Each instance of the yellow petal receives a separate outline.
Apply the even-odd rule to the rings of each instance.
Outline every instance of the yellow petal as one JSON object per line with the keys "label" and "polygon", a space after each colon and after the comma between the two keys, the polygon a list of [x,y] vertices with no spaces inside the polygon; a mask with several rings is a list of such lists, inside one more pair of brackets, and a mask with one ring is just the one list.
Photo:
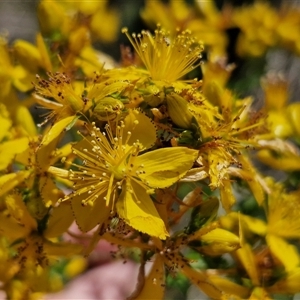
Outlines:
{"label": "yellow petal", "polygon": [[235,283],[225,278],[215,275],[209,275],[208,278],[213,284],[219,288],[224,292],[230,294],[236,295],[242,298],[242,299],[246,299],[248,298],[250,293],[250,289],[248,288]]}
{"label": "yellow petal", "polygon": [[35,136],[37,133],[37,129],[31,114],[26,106],[19,105],[16,112],[16,118],[17,124],[21,125],[24,130],[25,128],[26,133],[30,135],[31,136]]}
{"label": "yellow petal", "polygon": [[21,224],[29,230],[36,230],[37,228],[37,223],[35,219],[31,216],[25,204],[22,199],[22,196],[19,194],[14,194],[12,195],[7,195],[6,199],[5,200],[7,207],[7,208],[11,215],[17,222]]}
{"label": "yellow petal", "polygon": [[280,260],[285,267],[287,273],[293,271],[296,267],[300,266],[300,259],[299,254],[297,248],[293,245],[288,243],[283,239],[280,237],[270,234],[269,233],[266,237],[267,244],[268,244],[272,253],[276,258]]}
{"label": "yellow petal", "polygon": [[220,189],[220,194],[221,200],[223,207],[228,214],[231,210],[232,205],[233,206],[235,202],[235,198],[232,190],[231,183],[229,179],[224,179],[222,182],[222,184],[219,189]]}
{"label": "yellow petal", "polygon": [[240,242],[240,240],[238,236],[228,231],[221,228],[217,228],[202,236],[201,237],[201,241],[205,242],[205,243],[222,242],[232,244],[239,244]]}
{"label": "yellow petal", "polygon": [[54,206],[58,200],[60,197],[61,199],[61,194],[57,188],[56,185],[52,179],[47,175],[45,176],[41,176],[40,180],[39,181],[39,189],[41,197],[46,207]]}
{"label": "yellow petal", "polygon": [[242,165],[243,170],[246,171],[251,178],[247,180],[247,182],[258,204],[260,205],[264,202],[265,196],[264,191],[261,184],[260,183],[259,179],[259,175],[252,165],[248,158],[245,157],[247,156],[241,155],[239,159]]}
{"label": "yellow petal", "polygon": [[82,204],[82,201],[87,199],[89,195],[86,193],[79,195],[74,196],[71,200],[71,205],[74,215],[75,220],[77,224],[81,231],[85,232],[89,231],[94,228],[98,224],[100,224],[107,220],[109,216],[111,208],[106,206],[106,202],[104,199],[107,193],[106,189],[99,192],[98,197],[93,203],[85,205]]}
{"label": "yellow petal", "polygon": [[181,270],[183,274],[187,276],[190,281],[194,284],[202,291],[206,294],[212,299],[229,299],[224,297],[226,294],[223,292],[216,286],[211,282],[207,278],[206,274],[201,271],[198,271],[192,268],[184,262],[183,261],[181,265],[182,269]]}
{"label": "yellow petal", "polygon": [[29,142],[28,138],[24,137],[25,138],[21,138],[5,142],[1,144],[0,145],[0,170],[2,170],[6,169],[13,160],[16,155],[21,153],[25,151],[29,146]]}
{"label": "yellow petal", "polygon": [[147,299],[151,300],[155,299],[156,300],[160,300],[164,299],[165,282],[164,265],[162,258],[159,254],[157,254],[152,265],[151,271],[150,272],[146,278],[145,281],[144,285],[141,291],[138,296],[133,299],[140,300]]}
{"label": "yellow petal", "polygon": [[124,134],[123,139],[126,140],[128,130],[131,134],[126,144],[131,145],[138,140],[142,144],[145,149],[150,148],[155,143],[156,139],[156,128],[152,120],[145,115],[145,114],[140,111],[136,109],[137,110],[129,110],[129,114],[126,117],[124,121]]}
{"label": "yellow petal", "polygon": [[300,278],[300,269],[299,267],[287,275],[287,277],[282,279],[278,281],[272,286],[268,288],[267,287],[267,291],[271,293],[286,294],[295,294],[300,292],[300,284],[299,286]]}
{"label": "yellow petal", "polygon": [[263,221],[259,219],[249,216],[237,213],[238,212],[232,212],[220,218],[219,220],[222,226],[228,230],[233,230],[233,228],[238,225],[237,224],[240,218],[240,220],[242,224],[242,226],[244,230],[246,229],[255,233],[262,236],[265,236],[267,232],[267,224]]}
{"label": "yellow petal", "polygon": [[252,292],[249,298],[249,300],[272,300],[274,299],[270,297],[267,292],[265,288],[257,287],[255,287]]}
{"label": "yellow petal", "polygon": [[54,153],[56,153],[56,149],[59,138],[59,136],[53,139],[53,140],[43,147],[37,147],[34,149],[36,156],[36,163],[42,172],[43,171],[48,171],[49,166],[55,161],[55,157],[56,157]]}
{"label": "yellow petal", "polygon": [[8,239],[16,239],[20,238],[25,237],[30,233],[31,229],[28,228],[30,227],[24,227],[23,225],[19,224],[18,224],[16,220],[1,213],[0,216],[0,232],[1,236],[5,236]]}
{"label": "yellow petal", "polygon": [[257,218],[254,218],[250,216],[240,214],[241,221],[246,223],[247,226],[250,231],[252,231],[252,232],[262,236],[266,235],[267,231],[267,227],[265,222]]}
{"label": "yellow petal", "polygon": [[55,123],[46,134],[45,134],[41,143],[41,146],[45,146],[47,145],[57,137],[64,131],[66,130],[66,128],[78,117],[70,116],[69,116]]}
{"label": "yellow petal", "polygon": [[278,155],[272,155],[272,153],[268,150],[265,149],[260,151],[257,154],[258,159],[265,164],[272,167],[272,168],[281,170],[286,171],[293,171],[300,170],[300,156],[292,153],[283,152],[285,153],[278,153]]}
{"label": "yellow petal", "polygon": [[149,186],[155,188],[164,188],[170,186],[176,182],[183,177],[186,173],[192,166],[198,155],[198,151],[196,150],[189,149],[185,147],[175,147],[173,148],[165,148],[152,151],[149,152],[137,157],[135,161],[135,166],[139,166],[143,165],[143,170],[146,172],[138,175],[140,179],[144,182]]}
{"label": "yellow petal", "polygon": [[255,258],[250,245],[246,243],[243,243],[241,248],[236,251],[236,253],[239,259],[243,265],[251,280],[253,285],[255,285],[259,286],[260,284],[258,271],[256,267],[256,263]]}
{"label": "yellow petal", "polygon": [[36,41],[37,47],[41,56],[41,63],[43,67],[47,72],[51,72],[52,70],[52,66],[51,62],[46,45],[41,34],[39,33],[38,32],[36,39]]}
{"label": "yellow petal", "polygon": [[0,196],[4,195],[5,193],[9,191],[22,182],[27,178],[28,178],[31,173],[30,171],[20,171],[16,173],[5,174],[7,175],[2,175],[0,178]]}
{"label": "yellow petal", "polygon": [[54,207],[48,220],[47,227],[43,234],[47,238],[52,238],[61,236],[64,232],[66,232],[71,225],[74,220],[73,212],[69,203],[64,203],[63,201],[58,207]]}
{"label": "yellow petal", "polygon": [[225,253],[231,252],[240,248],[241,247],[240,242],[240,238],[234,234],[226,230],[219,228],[215,228],[206,234],[198,236],[196,231],[195,234],[194,232],[193,239],[200,239],[203,245],[198,249],[204,253],[211,256],[216,256],[221,255]]}
{"label": "yellow petal", "polygon": [[55,159],[54,157],[54,162],[58,161],[57,160],[67,156],[71,154],[72,152],[72,145],[73,144],[69,143],[61,147],[62,148],[57,149]]}
{"label": "yellow petal", "polygon": [[143,187],[132,180],[130,183],[129,179],[126,183],[126,187],[123,188],[120,196],[117,202],[116,207],[118,213],[120,217],[124,219],[126,223],[133,227],[135,229],[142,232],[161,239],[165,239],[169,235],[166,229],[163,221],[160,217],[149,195],[148,195]]}

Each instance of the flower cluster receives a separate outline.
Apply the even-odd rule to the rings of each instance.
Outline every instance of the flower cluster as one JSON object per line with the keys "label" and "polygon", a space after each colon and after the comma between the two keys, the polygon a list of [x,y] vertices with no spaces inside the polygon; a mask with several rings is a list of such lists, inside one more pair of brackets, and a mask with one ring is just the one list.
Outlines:
{"label": "flower cluster", "polygon": [[[9,46],[4,37],[0,37],[0,122],[1,126],[0,137],[0,287],[10,299],[37,299],[44,294],[61,289],[66,281],[85,270],[87,262],[85,258],[101,239],[117,245],[119,250],[131,248],[140,265],[138,285],[130,299],[163,299],[167,282],[175,281],[179,272],[211,299],[270,299],[276,294],[292,294],[300,292],[300,255],[297,246],[300,236],[300,180],[299,127],[300,103],[287,104],[288,84],[279,74],[267,74],[261,80],[265,103],[261,110],[254,110],[253,97],[241,97],[228,85],[234,66],[217,55],[224,55],[227,41],[224,31],[232,26],[239,26],[241,33],[238,44],[240,53],[258,55],[281,38],[280,43],[292,38],[283,28],[291,19],[289,10],[284,11],[286,17],[279,30],[273,23],[280,12],[260,2],[249,8],[216,10],[212,1],[197,2],[202,14],[202,19],[183,1],[170,1],[169,5],[156,1],[147,1],[141,16],[148,22],[161,22],[153,32],[147,30],[131,34],[127,28],[122,29],[133,49],[122,47],[122,59],[118,64],[93,48],[93,41],[112,42],[118,25],[118,13],[104,1],[88,2],[40,1],[38,12],[41,28],[34,45],[20,39]],[[89,245],[65,241],[64,236],[75,222],[84,237],[89,237]],[[266,168],[279,170],[286,177],[281,183],[265,173]],[[254,35],[252,23],[265,25],[261,35]],[[204,44],[209,54],[207,61],[202,60]],[[145,264],[153,264],[149,273],[145,275]],[[247,47],[253,40],[262,47]],[[161,18],[167,11],[171,18]],[[289,40],[294,51],[296,46]]]}

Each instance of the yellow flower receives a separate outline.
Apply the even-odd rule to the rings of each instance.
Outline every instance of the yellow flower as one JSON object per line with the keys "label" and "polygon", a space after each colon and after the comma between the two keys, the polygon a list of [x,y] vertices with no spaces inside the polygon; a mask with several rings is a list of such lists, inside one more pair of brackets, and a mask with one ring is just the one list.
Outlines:
{"label": "yellow flower", "polygon": [[88,136],[84,137],[82,141],[75,145],[73,152],[83,161],[83,165],[75,165],[79,171],[69,170],[69,179],[74,182],[74,191],[63,200],[70,200],[76,221],[82,230],[87,231],[104,222],[110,217],[111,212],[116,210],[120,218],[133,228],[150,235],[164,239],[169,235],[149,195],[156,188],[164,188],[170,186],[179,180],[191,167],[197,156],[198,151],[183,147],[158,149],[139,155],[144,150],[152,146],[156,139],[156,130],[151,120],[142,113],[132,110],[121,124],[117,126],[114,136],[110,125],[106,125],[106,132],[101,132],[94,124],[88,131]]}
{"label": "yellow flower", "polygon": [[284,238],[300,238],[300,224],[299,220],[300,214],[300,201],[298,193],[289,193],[288,195],[280,184],[274,184],[270,187],[272,188],[272,192],[269,196],[268,201],[268,224],[267,229],[268,233],[283,237]]}
{"label": "yellow flower", "polygon": [[[256,1],[252,6],[246,6],[235,9],[233,14],[233,18],[232,20],[235,26],[239,27],[241,29],[241,33],[238,38],[237,49],[238,54],[242,56],[247,55],[256,56],[260,56],[264,54],[268,47],[273,46],[277,43],[277,37],[275,32],[275,28],[278,27],[279,19],[280,17],[276,11],[269,3],[260,1]],[[257,28],[261,28],[258,34]]]}
{"label": "yellow flower", "polygon": [[54,0],[56,1],[41,1],[38,7],[38,16],[42,32],[56,39],[69,38],[71,34],[83,25],[87,25],[89,29],[92,33],[94,38],[103,42],[109,43],[115,41],[117,36],[117,32],[119,28],[119,16],[118,11],[109,5],[107,0],[103,1],[60,1]]}
{"label": "yellow flower", "polygon": [[[224,208],[228,213],[235,202],[235,198],[231,188],[230,175],[236,176],[240,177],[248,182],[253,193],[258,202],[261,203],[264,198],[263,190],[259,181],[260,178],[250,161],[246,158],[246,148],[256,145],[256,141],[252,137],[256,131],[253,131],[261,125],[261,120],[252,119],[249,115],[249,111],[251,104],[251,99],[245,99],[242,107],[240,106],[242,101],[234,101],[231,98],[226,108],[222,109],[223,117],[217,110],[209,109],[203,109],[204,105],[202,105],[202,111],[195,105],[190,105],[192,111],[200,127],[203,138],[203,142],[200,147],[200,157],[198,161],[205,169],[210,178],[210,183],[209,185],[212,190],[219,188],[221,193],[221,200]],[[238,165],[240,168],[231,168]]]}
{"label": "yellow flower", "polygon": [[[45,80],[38,77],[39,80],[35,87],[36,94],[34,95],[37,102],[42,105],[46,108],[52,110],[46,118],[46,122],[47,121],[54,117],[59,120],[69,116],[73,116],[78,112],[83,110],[86,103],[85,98],[78,95],[75,90],[73,86],[69,77],[62,73],[50,74],[49,72],[49,80]],[[56,102],[45,99],[44,97],[49,98],[54,98]]]}
{"label": "yellow flower", "polygon": [[293,137],[299,135],[299,127],[298,116],[300,111],[300,107],[299,103],[294,103],[287,105],[289,96],[288,85],[288,81],[279,74],[269,73],[261,80],[262,89],[263,87],[265,104],[264,110],[267,114],[267,125],[272,134],[271,137],[275,137],[284,138]]}
{"label": "yellow flower", "polygon": [[201,42],[192,36],[191,31],[187,30],[181,32],[179,31],[174,39],[171,37],[169,32],[159,27],[155,30],[154,35],[147,31],[142,31],[141,34],[135,34],[129,35],[127,28],[125,28],[121,31],[127,36],[149,73],[153,80],[159,80],[169,82],[173,82],[179,79],[191,71],[200,64],[199,61],[203,47]]}

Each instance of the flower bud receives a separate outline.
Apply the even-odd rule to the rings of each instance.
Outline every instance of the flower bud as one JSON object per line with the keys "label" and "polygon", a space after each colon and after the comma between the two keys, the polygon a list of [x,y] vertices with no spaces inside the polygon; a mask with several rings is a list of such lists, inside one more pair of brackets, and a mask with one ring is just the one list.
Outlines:
{"label": "flower bud", "polygon": [[73,31],[70,35],[69,42],[69,46],[70,50],[76,54],[79,54],[84,47],[88,44],[89,44],[90,38],[89,32],[87,28],[83,26]]}
{"label": "flower bud", "polygon": [[34,73],[40,67],[41,63],[41,57],[39,52],[37,48],[33,45],[26,41],[22,40],[16,40],[14,44],[14,51],[15,55],[18,60],[25,68]]}
{"label": "flower bud", "polygon": [[217,228],[213,230],[202,236],[200,237],[201,241],[204,245],[200,248],[200,251],[208,255],[212,256],[216,256],[221,255],[225,253],[231,252],[240,248],[241,247],[240,242],[240,238],[236,235],[228,231],[221,228]]}
{"label": "flower bud", "polygon": [[189,110],[187,101],[176,93],[172,92],[166,96],[167,103],[169,116],[176,125],[182,128],[187,129],[191,126],[193,117],[192,113]]}
{"label": "flower bud", "polygon": [[124,107],[123,103],[119,100],[112,97],[105,97],[98,102],[93,111],[93,112],[97,117],[99,120],[104,121],[111,120],[115,119],[120,112],[121,112]]}
{"label": "flower bud", "polygon": [[38,9],[38,17],[40,26],[42,33],[47,34],[51,34],[55,31],[60,29],[64,21],[65,17],[64,9],[54,1],[43,1],[39,4]]}

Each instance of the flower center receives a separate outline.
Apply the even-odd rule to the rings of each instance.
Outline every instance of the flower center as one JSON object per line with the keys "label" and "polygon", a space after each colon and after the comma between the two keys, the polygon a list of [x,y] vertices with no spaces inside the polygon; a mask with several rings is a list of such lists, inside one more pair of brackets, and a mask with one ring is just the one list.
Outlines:
{"label": "flower center", "polygon": [[119,181],[123,179],[126,175],[126,167],[124,163],[125,162],[121,162],[121,163],[115,166],[111,166],[110,170],[112,174],[113,174],[115,179]]}

